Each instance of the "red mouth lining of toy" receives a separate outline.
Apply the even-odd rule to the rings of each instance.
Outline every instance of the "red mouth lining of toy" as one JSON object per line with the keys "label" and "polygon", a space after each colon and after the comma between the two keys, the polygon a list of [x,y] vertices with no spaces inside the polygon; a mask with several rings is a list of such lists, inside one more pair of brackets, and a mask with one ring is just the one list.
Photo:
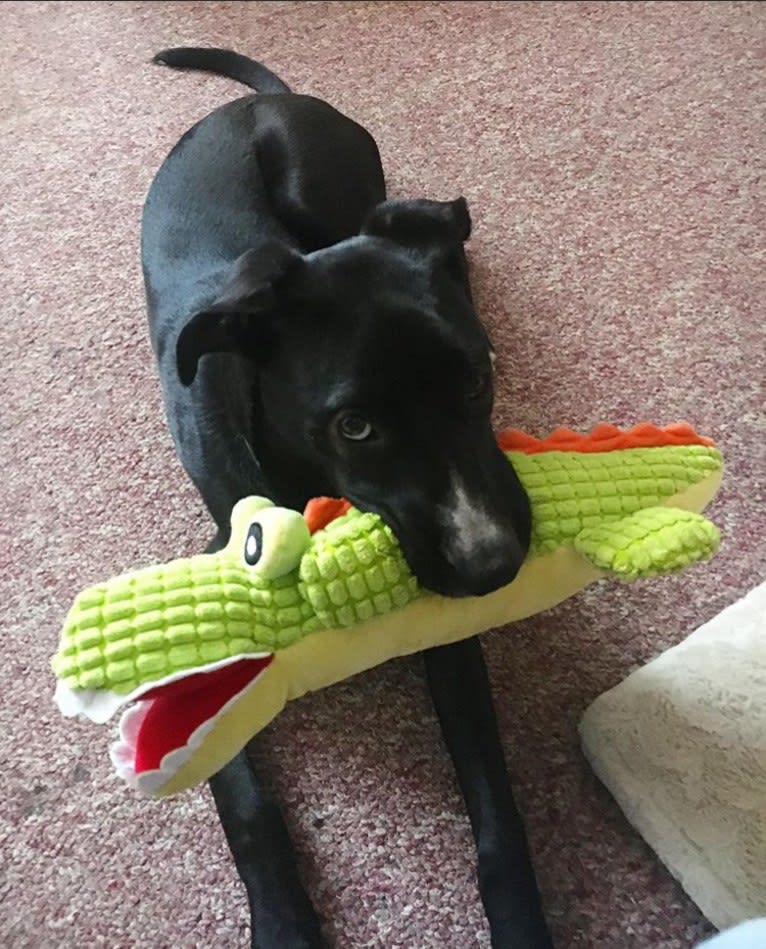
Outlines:
{"label": "red mouth lining of toy", "polygon": [[160,686],[143,694],[139,701],[150,701],[151,705],[141,723],[137,736],[134,768],[136,774],[159,769],[163,758],[167,753],[186,745],[190,736],[200,725],[216,716],[224,705],[249,685],[273,661],[274,655],[242,659],[209,672],[200,672]]}

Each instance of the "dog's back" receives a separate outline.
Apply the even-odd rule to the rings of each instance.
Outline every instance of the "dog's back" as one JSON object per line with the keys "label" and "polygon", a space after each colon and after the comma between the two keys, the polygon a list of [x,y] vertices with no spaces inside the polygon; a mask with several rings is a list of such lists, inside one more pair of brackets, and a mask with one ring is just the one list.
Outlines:
{"label": "dog's back", "polygon": [[[193,126],[172,149],[154,179],[144,206],[141,241],[151,340],[158,360],[168,422],[182,463],[203,496],[217,523],[226,525],[232,498],[256,489],[267,490],[244,433],[249,432],[252,378],[242,360],[226,355],[206,359],[197,384],[189,390],[180,384],[176,367],[176,346],[185,322],[219,298],[237,260],[248,251],[251,257],[274,242],[303,254],[357,235],[371,209],[385,199],[384,178],[376,142],[365,129],[318,98],[290,93],[289,87],[265,66],[227,50],[178,48],[159,52],[154,61],[177,68],[211,70],[257,88],[260,92],[226,103]],[[216,472],[210,473],[211,454],[216,458]]]}
{"label": "dog's back", "polygon": [[153,341],[159,354],[168,322],[172,323],[209,304],[221,289],[226,267],[246,251],[276,237],[304,253],[334,244],[358,233],[370,210],[385,199],[385,184],[377,146],[367,130],[318,98],[290,93],[289,87],[266,67],[232,51],[176,47],[157,54],[154,61],[180,68],[211,70],[246,83],[264,93],[233,100],[210,114],[189,130],[173,148],[154,179],[147,198],[142,221],[142,259],[146,281]]}

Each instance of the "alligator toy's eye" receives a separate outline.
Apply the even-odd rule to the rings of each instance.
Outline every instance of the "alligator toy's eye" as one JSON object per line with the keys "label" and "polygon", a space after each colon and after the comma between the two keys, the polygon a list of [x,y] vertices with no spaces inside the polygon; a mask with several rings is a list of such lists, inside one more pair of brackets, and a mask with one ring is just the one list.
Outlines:
{"label": "alligator toy's eye", "polygon": [[256,522],[250,525],[246,538],[244,555],[246,563],[251,566],[256,565],[261,558],[263,543],[263,529],[260,523]]}
{"label": "alligator toy's eye", "polygon": [[259,511],[253,516],[245,533],[243,555],[245,563],[264,579],[274,579],[287,573],[297,567],[310,542],[310,534],[308,526],[301,513],[293,510],[277,507],[269,507]]}

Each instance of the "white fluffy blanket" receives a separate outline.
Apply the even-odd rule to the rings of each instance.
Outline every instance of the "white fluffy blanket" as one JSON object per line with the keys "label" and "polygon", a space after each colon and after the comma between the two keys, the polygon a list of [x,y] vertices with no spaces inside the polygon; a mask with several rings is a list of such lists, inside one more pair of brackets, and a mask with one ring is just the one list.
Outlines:
{"label": "white fluffy blanket", "polygon": [[600,697],[587,710],[579,727],[584,751],[596,773],[617,800],[625,814],[715,926],[723,928],[750,917],[766,915],[766,586],[765,582],[688,637]]}

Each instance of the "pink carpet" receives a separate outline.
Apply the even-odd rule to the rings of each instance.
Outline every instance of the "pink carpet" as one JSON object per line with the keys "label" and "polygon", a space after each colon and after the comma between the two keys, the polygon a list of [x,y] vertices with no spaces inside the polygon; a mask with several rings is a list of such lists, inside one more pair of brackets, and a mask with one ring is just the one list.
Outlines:
{"label": "pink carpet", "polygon": [[[5,613],[0,710],[1,945],[16,948],[244,946],[248,932],[245,903],[205,788],[162,805],[142,802],[110,775],[107,729],[62,721],[52,703],[48,662],[65,612],[78,588],[126,568],[201,550],[211,527],[170,446],[145,327],[138,249],[139,210],[151,178],[170,146],[191,123],[242,89],[215,77],[175,74],[147,64],[154,50],[180,43],[233,46],[267,62],[297,90],[321,95],[369,127],[380,144],[392,195],[468,198],[476,226],[470,247],[477,297],[500,352],[497,422],[545,433],[557,424],[687,419],[720,442],[729,461],[725,486],[711,512],[725,535],[718,559],[678,579],[593,588],[547,615],[484,637],[504,740],[558,949],[687,949],[711,928],[634,832],[583,761],[575,726],[589,701],[763,580],[764,551],[764,153],[766,7],[753,3],[36,3],[1,4],[0,128],[2,135],[0,390],[4,516],[0,552]],[[477,894],[470,832],[428,699],[419,661],[398,661],[295,704],[259,740],[255,757],[281,791],[309,887],[335,947],[470,947],[490,944]]]}

